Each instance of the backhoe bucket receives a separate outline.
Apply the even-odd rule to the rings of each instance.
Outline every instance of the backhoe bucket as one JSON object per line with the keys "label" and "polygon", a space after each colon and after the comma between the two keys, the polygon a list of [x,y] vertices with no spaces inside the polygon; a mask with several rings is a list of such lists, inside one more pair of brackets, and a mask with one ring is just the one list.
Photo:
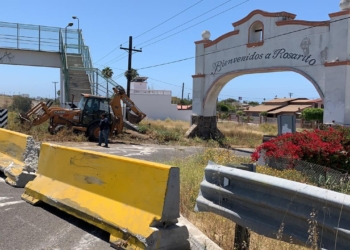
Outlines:
{"label": "backhoe bucket", "polygon": [[127,117],[129,122],[133,124],[138,124],[140,121],[141,123],[141,121],[143,117],[138,116],[136,115],[132,112],[127,110]]}
{"label": "backhoe bucket", "polygon": [[35,119],[44,115],[46,112],[44,108],[46,105],[46,109],[48,109],[51,105],[52,107],[53,102],[52,100],[48,100],[45,104],[41,102],[36,105],[27,112],[25,113],[21,113],[20,112],[19,117],[21,124],[27,123],[31,125],[34,119]]}

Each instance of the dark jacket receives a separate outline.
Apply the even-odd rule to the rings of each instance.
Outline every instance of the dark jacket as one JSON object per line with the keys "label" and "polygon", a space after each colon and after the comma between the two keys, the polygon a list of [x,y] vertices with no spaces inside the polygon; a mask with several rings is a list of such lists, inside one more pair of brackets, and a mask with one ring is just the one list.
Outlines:
{"label": "dark jacket", "polygon": [[103,118],[105,119],[101,119],[99,126],[101,131],[106,130],[110,129],[109,128],[108,118]]}

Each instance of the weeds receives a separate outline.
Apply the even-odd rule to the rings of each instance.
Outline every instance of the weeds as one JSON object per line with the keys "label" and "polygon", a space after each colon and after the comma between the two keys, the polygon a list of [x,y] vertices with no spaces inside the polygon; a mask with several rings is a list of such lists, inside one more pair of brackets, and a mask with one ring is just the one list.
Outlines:
{"label": "weeds", "polygon": [[[180,208],[182,215],[190,221],[212,240],[223,249],[234,249],[233,246],[235,231],[235,223],[225,218],[215,214],[209,213],[195,213],[194,209],[199,190],[200,184],[202,182],[204,174],[204,169],[208,163],[209,160],[221,165],[245,163],[251,163],[249,158],[235,156],[230,150],[224,149],[207,148],[204,152],[185,158],[179,158],[167,163],[173,166],[178,166],[180,169]],[[280,249],[298,250],[309,249],[299,246],[290,244],[274,239],[267,238],[250,231],[250,244],[249,249],[269,250]],[[263,172],[263,167],[258,167],[257,172]],[[284,176],[290,177],[291,173]]]}
{"label": "weeds", "polygon": [[168,119],[163,121],[159,120],[143,120],[139,125],[139,132],[147,135],[159,143],[176,144],[187,146],[200,145],[210,147],[255,147],[261,144],[263,134],[277,134],[277,125],[265,124],[254,126],[243,124],[237,124],[230,122],[218,122],[218,128],[223,134],[226,137],[220,141],[207,140],[203,140],[199,138],[192,138],[188,139],[183,137],[190,126],[190,122],[180,121],[175,121]]}
{"label": "weeds", "polygon": [[[185,121],[176,121],[168,119],[163,121],[159,120],[143,120],[138,126],[139,130],[139,134],[142,134],[142,138],[137,138],[138,142],[141,140],[147,143],[152,143],[176,145],[187,146],[222,147],[222,148],[237,147],[249,147],[254,148],[261,144],[263,134],[277,134],[277,127],[269,124],[263,124],[259,126],[253,126],[245,124],[237,124],[229,122],[222,122],[218,123],[218,127],[225,137],[225,138],[219,141],[209,140],[203,140],[199,138],[185,138],[185,132],[190,128],[190,123]],[[62,142],[67,141],[86,141],[85,135],[77,135],[68,129],[65,130],[55,135],[50,135],[47,130],[48,126],[48,121],[41,125],[30,128],[25,128],[17,122],[15,120],[16,113],[10,111],[9,124],[8,128],[15,131],[30,134],[40,141],[58,141]],[[136,138],[120,135],[117,139],[133,141]]]}
{"label": "weeds", "polygon": [[308,231],[309,235],[308,239],[308,243],[311,245],[311,249],[314,250],[318,250],[318,238],[317,223],[316,216],[316,212],[313,208],[313,210],[310,214],[310,219],[308,219],[309,228]]}
{"label": "weeds", "polygon": [[37,141],[67,142],[83,142],[88,140],[83,133],[78,134],[74,133],[72,129],[64,128],[56,134],[52,136],[48,131],[49,122],[46,122],[40,125],[36,126],[30,128],[27,124],[22,124],[21,125],[16,112],[9,112],[8,125],[7,129],[26,134],[30,135]]}
{"label": "weeds", "polygon": [[[223,249],[233,250],[235,230],[235,223],[221,216],[210,213],[195,213],[194,209],[199,190],[200,184],[203,179],[204,173],[204,169],[210,160],[218,164],[223,165],[238,163],[251,163],[249,158],[235,156],[230,150],[224,149],[207,148],[204,152],[200,152],[187,158],[179,158],[167,163],[173,166],[178,166],[180,169],[180,208],[182,215],[190,221],[212,240]],[[282,249],[293,250],[304,250],[310,249],[296,245],[292,245],[281,241],[284,225],[281,225],[279,232],[280,238],[273,239],[264,237],[253,232],[250,232],[250,244],[249,249],[260,250],[278,250]],[[264,167],[257,166],[257,172],[272,175],[283,178],[301,182],[308,181],[304,177],[300,175],[298,171],[293,170],[279,171]],[[291,237],[290,241],[292,244],[293,240]]]}

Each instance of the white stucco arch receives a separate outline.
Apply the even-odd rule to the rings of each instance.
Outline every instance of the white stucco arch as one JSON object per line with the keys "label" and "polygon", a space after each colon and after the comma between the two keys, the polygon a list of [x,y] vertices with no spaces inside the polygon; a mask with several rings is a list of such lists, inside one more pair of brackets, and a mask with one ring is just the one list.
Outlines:
{"label": "white stucco arch", "polygon": [[[210,40],[210,32],[206,32],[202,40],[195,42],[196,50],[195,74],[193,76],[193,113],[192,124],[198,124],[201,131],[216,131],[216,123],[214,124],[216,101],[221,90],[229,81],[238,76],[246,74],[276,72],[291,71],[301,74],[313,84],[324,102],[324,122],[330,122],[350,126],[350,7],[329,15],[330,19],[323,21],[310,21],[296,20],[296,15],[288,12],[280,12],[272,13],[260,10],[253,11],[244,18],[232,24],[235,29],[213,40]],[[262,32],[255,38],[262,37],[253,41],[250,38],[254,32]]]}
{"label": "white stucco arch", "polygon": [[316,80],[305,72],[299,69],[288,67],[277,67],[273,68],[267,68],[253,69],[239,70],[226,73],[220,76],[214,81],[212,82],[204,96],[203,103],[202,101],[203,115],[206,116],[214,116],[216,113],[216,105],[217,99],[221,91],[225,86],[229,82],[235,78],[241,76],[249,74],[265,73],[282,72],[293,72],[297,73],[301,75],[310,81],[313,85],[322,99],[324,99],[324,95],[319,85]]}

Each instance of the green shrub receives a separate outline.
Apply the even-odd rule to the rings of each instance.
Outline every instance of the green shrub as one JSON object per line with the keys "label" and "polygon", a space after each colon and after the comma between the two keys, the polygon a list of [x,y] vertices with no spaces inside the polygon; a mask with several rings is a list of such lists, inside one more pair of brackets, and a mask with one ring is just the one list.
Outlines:
{"label": "green shrub", "polygon": [[30,98],[26,97],[18,96],[14,96],[13,98],[13,102],[10,108],[10,110],[15,111],[21,112],[25,113],[31,109],[32,101]]}
{"label": "green shrub", "polygon": [[146,132],[150,130],[149,126],[145,124],[139,124],[138,127],[138,132],[144,134],[148,133]]}
{"label": "green shrub", "polygon": [[177,141],[179,141],[182,135],[181,135],[180,131],[175,129],[176,130],[157,130],[155,135],[157,140],[160,142]]}
{"label": "green shrub", "polygon": [[322,121],[323,119],[323,109],[319,108],[307,108],[302,111],[302,118],[308,121],[312,121],[313,120],[318,121]]}

